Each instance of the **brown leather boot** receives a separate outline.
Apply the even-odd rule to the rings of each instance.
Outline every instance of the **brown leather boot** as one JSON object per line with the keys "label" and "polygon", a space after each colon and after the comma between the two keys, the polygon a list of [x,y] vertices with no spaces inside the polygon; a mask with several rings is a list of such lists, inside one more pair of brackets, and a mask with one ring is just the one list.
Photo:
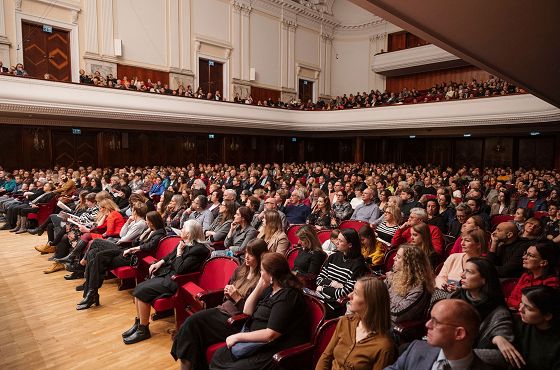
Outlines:
{"label": "brown leather boot", "polygon": [[48,269],[44,270],[44,273],[47,274],[53,273],[58,271],[65,270],[65,268],[64,264],[54,262]]}
{"label": "brown leather boot", "polygon": [[22,218],[22,217],[18,215],[17,218],[16,226],[8,231],[12,232],[16,232],[20,229],[22,221],[21,222]]}
{"label": "brown leather boot", "polygon": [[21,225],[19,229],[19,230],[16,231],[15,234],[22,234],[27,232],[27,221],[28,221],[27,217],[21,216],[20,215],[21,219]]}
{"label": "brown leather boot", "polygon": [[56,248],[55,247],[48,244],[44,244],[46,245],[41,245],[33,247],[42,254],[54,253],[56,250]]}

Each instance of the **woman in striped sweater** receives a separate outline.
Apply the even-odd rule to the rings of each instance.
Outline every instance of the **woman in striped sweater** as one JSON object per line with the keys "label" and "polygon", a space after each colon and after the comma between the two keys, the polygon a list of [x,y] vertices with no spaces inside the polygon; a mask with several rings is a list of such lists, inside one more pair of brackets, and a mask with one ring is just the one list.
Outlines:
{"label": "woman in striped sweater", "polygon": [[360,239],[357,232],[353,229],[342,229],[338,237],[337,252],[330,255],[324,264],[317,279],[317,286],[316,291],[318,296],[325,305],[327,309],[327,318],[331,318],[343,315],[346,309],[345,305],[338,302],[338,299],[346,297],[352,290],[358,278],[366,274],[368,270],[364,259],[361,253],[361,246]]}

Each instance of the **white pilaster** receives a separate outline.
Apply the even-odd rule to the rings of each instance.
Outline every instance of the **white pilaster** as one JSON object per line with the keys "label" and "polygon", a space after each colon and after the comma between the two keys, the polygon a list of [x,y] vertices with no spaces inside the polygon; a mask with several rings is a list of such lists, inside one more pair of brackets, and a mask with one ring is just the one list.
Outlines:
{"label": "white pilaster", "polygon": [[284,20],[281,24],[280,50],[280,55],[281,61],[280,59],[281,87],[284,88],[288,88],[289,85],[288,80],[288,58],[289,54],[288,45],[288,32],[289,26],[288,22]]}
{"label": "white pilaster", "polygon": [[101,17],[102,45],[101,54],[105,56],[114,57],[114,30],[113,7],[113,0],[101,0]]}
{"label": "white pilaster", "polygon": [[231,58],[232,78],[237,79],[241,79],[241,50],[242,46],[241,39],[241,5],[235,0],[231,2],[232,29],[231,31],[231,35],[232,54]]}
{"label": "white pilaster", "polygon": [[252,9],[250,5],[243,4],[241,8],[241,70],[242,68],[241,78],[244,80],[249,80],[250,76],[250,63],[251,65],[250,56],[250,14]]}
{"label": "white pilaster", "polygon": [[325,52],[325,69],[321,72],[324,78],[325,84],[324,95],[332,95],[331,88],[331,77],[332,51],[332,47],[333,37],[332,36],[326,40],[325,47],[326,47]]}
{"label": "white pilaster", "polygon": [[10,42],[6,34],[5,15],[4,0],[0,0],[0,59],[5,67],[9,67],[11,65],[9,56],[9,52]]}
{"label": "white pilaster", "polygon": [[99,54],[98,29],[97,0],[85,0],[85,34],[86,38],[85,53]]}
{"label": "white pilaster", "polygon": [[288,32],[288,49],[287,47],[288,53],[288,88],[295,89],[296,85],[295,62],[295,32],[298,25],[293,22],[289,25]]}
{"label": "white pilaster", "polygon": [[369,89],[378,90],[382,92],[386,89],[386,79],[383,75],[373,72],[373,61],[377,54],[383,51],[387,51],[387,44],[388,42],[387,33],[383,32],[372,36],[369,39],[370,51],[369,56],[370,54],[370,69],[368,73],[369,75]]}
{"label": "white pilaster", "polygon": [[167,50],[168,60],[167,60],[169,67],[174,68],[180,68],[180,36],[179,19],[179,0],[169,0],[166,2],[167,12]]}

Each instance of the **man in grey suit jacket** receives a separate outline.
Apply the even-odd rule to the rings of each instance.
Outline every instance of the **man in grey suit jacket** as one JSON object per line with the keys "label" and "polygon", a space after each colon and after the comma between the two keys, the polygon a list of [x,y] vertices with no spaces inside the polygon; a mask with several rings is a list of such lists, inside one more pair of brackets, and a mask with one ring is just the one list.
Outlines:
{"label": "man in grey suit jacket", "polygon": [[385,370],[485,370],[492,368],[484,363],[474,354],[472,347],[476,340],[480,323],[480,317],[474,308],[466,302],[456,299],[447,299],[436,303],[431,312],[431,316],[426,325],[428,330],[427,341],[414,341],[393,365],[385,368]]}

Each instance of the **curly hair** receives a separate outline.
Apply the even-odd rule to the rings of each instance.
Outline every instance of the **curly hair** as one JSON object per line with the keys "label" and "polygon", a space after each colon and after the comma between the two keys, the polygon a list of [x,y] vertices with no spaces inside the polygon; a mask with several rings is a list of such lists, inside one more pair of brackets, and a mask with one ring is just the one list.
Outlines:
{"label": "curly hair", "polygon": [[392,274],[390,278],[393,286],[398,294],[403,296],[407,294],[409,290],[420,285],[423,285],[425,289],[431,293],[434,288],[434,278],[431,266],[428,257],[424,251],[417,246],[404,244],[399,248],[403,250],[401,269]]}

